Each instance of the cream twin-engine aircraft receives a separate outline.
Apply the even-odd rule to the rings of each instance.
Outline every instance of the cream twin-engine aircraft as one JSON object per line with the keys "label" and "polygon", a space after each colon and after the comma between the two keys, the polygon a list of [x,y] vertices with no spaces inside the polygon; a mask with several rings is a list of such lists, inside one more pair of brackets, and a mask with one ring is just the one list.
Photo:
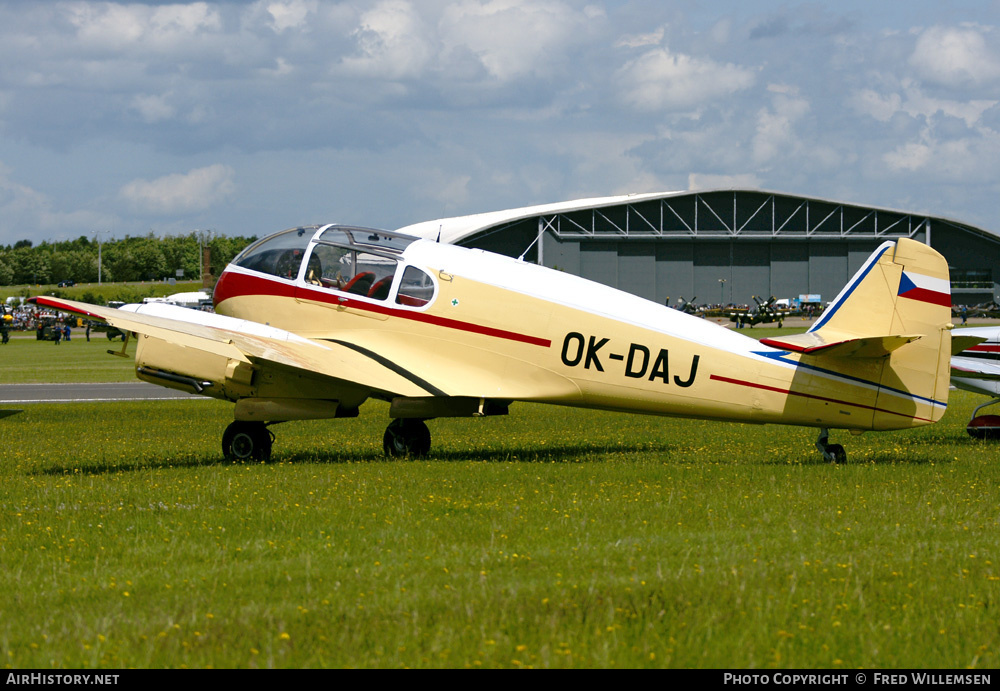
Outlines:
{"label": "cream twin-engine aircraft", "polygon": [[391,402],[383,446],[388,455],[425,455],[430,447],[429,418],[507,414],[510,402],[527,401],[628,412],[756,423],[780,423],[820,428],[817,444],[827,461],[845,461],[844,447],[828,442],[828,429],[885,430],[915,427],[939,420],[947,405],[951,349],[950,292],[946,260],[929,246],[905,239],[884,243],[867,261],[808,333],[759,341],[704,320],[584,279],[502,256],[379,230],[325,224],[282,231],[247,247],[224,271],[214,292],[216,315],[156,303],[113,309],[44,297],[35,298],[39,304],[99,319],[137,336],[136,373],[141,380],[235,402],[235,420],[222,435],[223,454],[236,459],[268,459],[274,439],[267,426],[281,421],[354,416],[369,397]]}

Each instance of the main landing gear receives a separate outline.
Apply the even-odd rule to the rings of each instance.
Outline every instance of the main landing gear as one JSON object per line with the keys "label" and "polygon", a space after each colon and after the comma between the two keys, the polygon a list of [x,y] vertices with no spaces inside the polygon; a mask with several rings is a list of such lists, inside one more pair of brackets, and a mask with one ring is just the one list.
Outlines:
{"label": "main landing gear", "polygon": [[846,451],[842,445],[838,444],[828,444],[829,430],[823,427],[816,442],[816,446],[823,455],[824,459],[828,462],[839,464],[845,463],[847,459]]}
{"label": "main landing gear", "polygon": [[[229,460],[241,462],[250,460],[265,462],[270,460],[274,436],[263,422],[251,421],[235,421],[226,428],[222,438],[222,449],[224,457]],[[431,444],[430,430],[422,419],[395,419],[387,426],[383,439],[383,448],[386,455],[392,457],[422,457],[428,454]]]}
{"label": "main landing gear", "polygon": [[985,415],[979,416],[978,414],[981,409],[988,406],[1000,403],[1000,398],[996,398],[979,406],[974,410],[972,418],[967,426],[967,433],[974,438],[986,440],[1000,440],[1000,415]]}
{"label": "main landing gear", "polygon": [[272,444],[274,437],[263,422],[234,421],[226,429],[222,438],[222,448],[224,456],[228,459],[234,461],[243,461],[252,460],[265,462],[270,460]]}
{"label": "main landing gear", "polygon": [[385,454],[392,457],[406,456],[421,457],[426,456],[430,450],[431,440],[430,432],[423,420],[398,418],[392,421],[386,429],[383,439],[383,446]]}

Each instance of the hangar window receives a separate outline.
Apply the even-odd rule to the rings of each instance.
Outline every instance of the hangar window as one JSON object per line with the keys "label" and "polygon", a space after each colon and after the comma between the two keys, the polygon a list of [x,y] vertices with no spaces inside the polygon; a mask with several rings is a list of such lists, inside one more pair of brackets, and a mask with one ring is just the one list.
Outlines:
{"label": "hangar window", "polygon": [[993,270],[988,268],[982,269],[957,269],[949,266],[951,285],[952,289],[969,289],[992,290],[993,286]]}

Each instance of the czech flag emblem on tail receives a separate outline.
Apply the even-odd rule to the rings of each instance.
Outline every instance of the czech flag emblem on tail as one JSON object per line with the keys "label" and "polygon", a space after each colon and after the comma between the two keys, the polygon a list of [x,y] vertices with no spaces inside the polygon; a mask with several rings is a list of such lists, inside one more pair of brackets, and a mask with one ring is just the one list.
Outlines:
{"label": "czech flag emblem on tail", "polygon": [[921,274],[910,272],[904,270],[901,275],[897,296],[951,308],[950,284],[948,280],[940,278],[927,276]]}

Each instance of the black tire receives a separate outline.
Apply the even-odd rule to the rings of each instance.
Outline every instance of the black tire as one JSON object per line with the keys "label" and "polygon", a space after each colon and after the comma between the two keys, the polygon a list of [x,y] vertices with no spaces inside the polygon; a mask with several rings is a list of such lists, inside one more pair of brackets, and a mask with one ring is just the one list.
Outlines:
{"label": "black tire", "polygon": [[980,415],[969,421],[967,428],[968,434],[976,439],[992,441],[1000,440],[1000,415]]}
{"label": "black tire", "polygon": [[1000,440],[1000,429],[993,427],[977,426],[970,424],[967,428],[967,433],[973,438],[979,440],[993,441]]}
{"label": "black tire", "polygon": [[262,422],[251,422],[237,421],[230,424],[225,431],[222,438],[222,449],[224,457],[228,460],[236,462],[244,462],[249,460],[262,461],[266,462],[270,460],[273,439],[270,432]]}
{"label": "black tire", "polygon": [[395,419],[387,426],[383,439],[383,447],[386,455],[392,457],[401,457],[405,456],[418,457],[424,457],[429,453],[431,442],[431,436],[428,428],[422,420],[410,419]]}
{"label": "black tire", "polygon": [[842,464],[847,462],[847,455],[843,446],[839,444],[831,444],[826,447],[826,453],[832,456],[832,462],[836,464]]}

